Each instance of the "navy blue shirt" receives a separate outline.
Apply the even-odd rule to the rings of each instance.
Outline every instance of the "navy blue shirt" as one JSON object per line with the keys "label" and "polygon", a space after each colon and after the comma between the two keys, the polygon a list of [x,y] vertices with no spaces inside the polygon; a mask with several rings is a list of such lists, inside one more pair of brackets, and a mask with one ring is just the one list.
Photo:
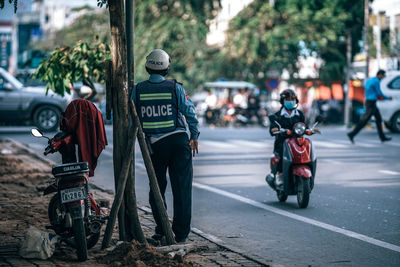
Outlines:
{"label": "navy blue shirt", "polygon": [[[178,119],[181,122],[177,125],[185,125],[183,116],[185,117],[190,133],[190,139],[197,140],[199,135],[198,124],[198,120],[196,116],[195,108],[193,104],[190,100],[186,98],[186,94],[184,89],[180,83],[176,83],[176,91],[178,106]],[[152,143],[164,137],[176,132],[186,132],[187,129],[178,126],[175,131],[170,133],[160,134],[148,134]],[[148,80],[153,83],[160,83],[166,79],[163,76],[158,74],[151,74]],[[136,84],[133,89],[132,98],[135,103],[136,99]]]}

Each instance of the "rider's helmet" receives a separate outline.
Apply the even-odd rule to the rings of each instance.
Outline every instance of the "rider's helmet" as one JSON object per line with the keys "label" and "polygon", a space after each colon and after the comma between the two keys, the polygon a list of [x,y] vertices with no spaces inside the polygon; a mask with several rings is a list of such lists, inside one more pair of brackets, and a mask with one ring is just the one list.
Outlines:
{"label": "rider's helmet", "polygon": [[146,58],[146,61],[145,66],[148,73],[153,74],[160,74],[165,76],[168,72],[170,64],[171,61],[169,56],[164,50],[160,49],[155,49],[150,52]]}
{"label": "rider's helmet", "polygon": [[297,105],[299,101],[295,92],[293,91],[295,90],[290,89],[287,89],[283,90],[280,94],[280,102],[283,106],[284,104],[284,100],[290,98],[295,98],[296,103]]}

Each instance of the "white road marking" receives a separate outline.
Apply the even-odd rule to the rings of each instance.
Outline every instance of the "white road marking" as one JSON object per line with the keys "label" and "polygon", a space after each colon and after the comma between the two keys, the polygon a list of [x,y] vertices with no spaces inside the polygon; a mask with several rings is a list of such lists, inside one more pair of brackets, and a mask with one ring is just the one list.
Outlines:
{"label": "white road marking", "polygon": [[238,147],[234,145],[226,142],[222,142],[212,141],[207,140],[205,141],[201,141],[201,143],[199,145],[205,144],[203,145],[219,148],[233,148]]}
{"label": "white road marking", "polygon": [[331,231],[342,234],[346,236],[360,240],[374,245],[395,251],[400,253],[400,247],[392,244],[369,237],[352,231],[347,230],[331,225],[315,220],[288,212],[247,198],[219,189],[206,185],[198,183],[193,183],[193,186],[227,197],[234,199],[253,206],[284,216],[306,223],[325,229]]}
{"label": "white road marking", "polygon": [[393,171],[387,170],[379,170],[380,173],[392,175],[400,175],[400,172]]}
{"label": "white road marking", "polygon": [[272,142],[263,142],[251,141],[235,139],[236,140],[230,140],[229,142],[238,146],[238,147],[242,147],[247,148],[245,147],[261,148],[265,148],[272,145]]}
{"label": "white road marking", "polygon": [[351,144],[346,145],[344,144],[340,144],[336,142],[332,141],[312,141],[313,144],[318,147],[335,148],[345,148],[350,146]]}

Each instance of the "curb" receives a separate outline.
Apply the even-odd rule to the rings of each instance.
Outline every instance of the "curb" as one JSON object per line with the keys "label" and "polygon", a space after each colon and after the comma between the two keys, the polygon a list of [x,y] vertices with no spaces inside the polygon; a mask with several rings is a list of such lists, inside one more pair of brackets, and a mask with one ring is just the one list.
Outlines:
{"label": "curb", "polygon": [[47,158],[43,155],[37,153],[31,149],[27,146],[17,141],[10,138],[5,138],[3,139],[13,143],[20,149],[27,152],[37,159],[38,159],[47,164],[51,166],[57,164],[51,160]]}
{"label": "curb", "polygon": [[[247,259],[263,266],[280,266],[282,265],[274,264],[272,265],[272,262],[268,262],[255,255],[251,255],[247,254],[242,250],[228,245],[220,239],[210,234],[205,233],[200,230],[196,228],[192,227],[191,230],[192,233],[205,239],[210,242],[215,244],[229,251],[237,254]],[[56,164],[55,162],[45,157],[44,155],[38,154],[27,146],[21,143],[10,138],[3,138],[12,143],[21,150],[27,152],[34,157],[38,159],[48,165],[52,166]],[[90,187],[94,189],[114,196],[114,192],[102,188],[94,184],[90,184]],[[146,206],[138,206],[138,209],[142,210],[142,211],[147,213],[152,214],[152,212],[150,208]]]}

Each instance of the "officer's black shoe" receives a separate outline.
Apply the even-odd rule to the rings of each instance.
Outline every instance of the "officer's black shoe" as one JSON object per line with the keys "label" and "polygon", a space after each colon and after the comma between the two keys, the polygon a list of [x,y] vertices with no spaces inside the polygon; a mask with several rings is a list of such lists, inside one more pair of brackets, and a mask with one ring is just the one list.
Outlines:
{"label": "officer's black shoe", "polygon": [[354,140],[354,136],[353,136],[349,133],[347,133],[347,135],[353,145],[355,143]]}
{"label": "officer's black shoe", "polygon": [[389,137],[383,137],[385,138],[381,139],[381,142],[384,142],[389,141],[393,138]]}
{"label": "officer's black shoe", "polygon": [[157,241],[162,239],[164,235],[156,233],[153,235],[152,234],[152,239],[157,240]]}
{"label": "officer's black shoe", "polygon": [[175,241],[178,243],[184,243],[186,241],[187,237],[179,237],[175,236]]}

